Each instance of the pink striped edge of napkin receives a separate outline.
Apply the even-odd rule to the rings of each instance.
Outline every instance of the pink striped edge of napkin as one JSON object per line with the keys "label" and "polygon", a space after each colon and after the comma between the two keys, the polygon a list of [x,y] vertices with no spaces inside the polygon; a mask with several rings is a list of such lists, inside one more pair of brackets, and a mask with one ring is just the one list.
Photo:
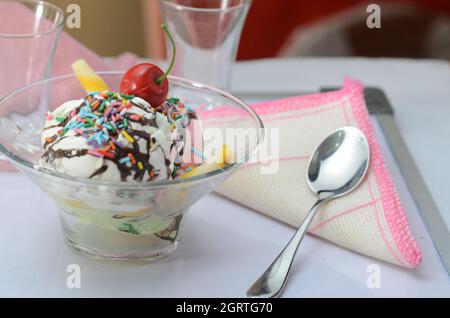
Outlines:
{"label": "pink striped edge of napkin", "polygon": [[[334,99],[348,96],[352,105],[352,110],[360,128],[366,136],[369,143],[371,154],[371,167],[374,171],[378,186],[380,187],[384,214],[393,237],[399,251],[411,267],[416,267],[422,262],[422,255],[420,249],[411,232],[409,226],[408,221],[401,203],[393,180],[388,170],[383,157],[380,146],[375,136],[374,129],[367,110],[364,98],[364,85],[357,81],[346,79],[344,83],[344,88],[339,91],[309,96],[307,99],[313,103],[322,98],[322,102],[327,98]],[[390,247],[386,242],[388,249]]]}

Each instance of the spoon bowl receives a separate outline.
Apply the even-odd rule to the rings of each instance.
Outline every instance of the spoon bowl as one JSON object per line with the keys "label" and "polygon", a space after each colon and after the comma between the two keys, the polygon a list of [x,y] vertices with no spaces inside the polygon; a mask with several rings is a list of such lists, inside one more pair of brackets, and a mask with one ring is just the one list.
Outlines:
{"label": "spoon bowl", "polygon": [[318,200],[304,218],[303,222],[291,240],[280,254],[264,273],[250,288],[247,292],[247,296],[257,298],[271,298],[280,296],[285,287],[290,269],[296,253],[308,228],[317,212],[322,205],[330,200],[347,194],[353,190],[360,184],[367,172],[370,160],[370,151],[368,142],[365,136],[359,129],[352,127],[344,127],[336,131],[326,138],[316,149],[310,159],[307,174],[307,181],[311,190],[317,195]]}
{"label": "spoon bowl", "polygon": [[357,187],[362,180],[368,169],[370,157],[369,145],[365,136],[359,129],[352,127],[346,127],[338,130],[325,139],[314,152],[310,159],[307,175],[307,179],[310,189],[320,197],[324,197],[330,195],[336,198],[347,194]]}

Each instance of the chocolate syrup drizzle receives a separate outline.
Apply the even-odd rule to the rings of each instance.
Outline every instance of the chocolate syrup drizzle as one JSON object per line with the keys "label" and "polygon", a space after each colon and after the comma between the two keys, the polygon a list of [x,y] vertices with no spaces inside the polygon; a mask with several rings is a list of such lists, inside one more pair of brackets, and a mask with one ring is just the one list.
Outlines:
{"label": "chocolate syrup drizzle", "polygon": [[[132,148],[121,148],[118,145],[114,151],[115,155],[114,158],[104,157],[103,159],[114,163],[119,171],[121,180],[126,181],[128,177],[132,175],[135,181],[143,181],[147,172],[148,174],[148,182],[157,177],[163,171],[155,171],[153,166],[150,164],[150,160],[152,144],[156,144],[157,140],[149,134],[143,131],[133,129],[129,125],[126,132],[136,140],[132,144]],[[41,158],[49,164],[57,159],[65,158],[69,159],[89,155],[89,149],[61,149],[55,150],[54,147],[63,140],[72,136],[60,136],[57,133],[46,140],[43,145],[44,153]],[[139,124],[143,126],[152,126],[158,128],[156,120],[156,115],[150,119],[142,116],[138,119],[134,118],[131,113],[126,113],[122,116],[130,122]],[[134,156],[137,162],[141,162],[143,166],[142,171],[137,165],[126,163],[121,163],[120,160],[127,157],[130,153]],[[58,124],[43,128],[45,131],[56,128],[63,129],[70,121],[73,117],[68,115],[65,120]],[[158,145],[164,156],[167,176],[170,178],[172,174],[170,169],[171,161],[166,157],[161,145]],[[92,174],[89,178],[94,178],[100,176],[108,170],[108,165],[105,164]],[[138,107],[147,113],[154,113],[154,110],[137,103],[130,101],[134,107]],[[146,152],[141,152],[138,141],[145,140],[146,144],[145,149]],[[76,108],[74,114],[78,115],[80,111],[86,104],[86,99],[81,105]],[[85,134],[95,133],[93,131],[84,130]],[[115,134],[112,138],[117,138],[119,133],[117,130]],[[176,141],[171,145],[171,149],[176,146]],[[193,118],[193,114],[189,113],[189,118]],[[154,175],[150,176],[153,170]]]}

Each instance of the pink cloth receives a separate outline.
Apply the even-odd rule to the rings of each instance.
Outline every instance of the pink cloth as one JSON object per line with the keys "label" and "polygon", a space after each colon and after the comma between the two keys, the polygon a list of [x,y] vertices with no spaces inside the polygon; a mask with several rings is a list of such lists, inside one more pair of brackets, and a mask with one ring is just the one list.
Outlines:
{"label": "pink cloth", "polygon": [[[55,35],[46,34],[39,37],[10,38],[0,36],[0,98],[28,84],[40,80],[44,71]],[[99,56],[63,31],[57,44],[51,75],[56,76],[72,74],[71,64],[78,59],[85,59],[96,71],[124,71],[137,63],[138,59],[134,54],[125,53],[115,58],[105,59]],[[40,19],[31,11],[19,3],[7,2],[0,1],[0,33],[7,34],[26,34],[32,32],[47,32],[54,26],[48,21]],[[4,160],[0,160],[0,171],[16,171],[13,167]],[[28,111],[28,109],[18,110],[18,112]]]}
{"label": "pink cloth", "polygon": [[60,39],[53,64],[52,76],[64,75],[72,73],[71,64],[79,59],[85,59],[95,71],[125,71],[138,62],[137,56],[131,53],[124,53],[114,58],[108,59],[99,56],[91,50],[78,42],[65,32],[63,32]]}
{"label": "pink cloth", "polygon": [[51,54],[53,45],[57,44],[52,70],[52,76],[64,75],[72,73],[71,64],[78,59],[85,59],[96,71],[105,71],[112,70],[117,71],[126,70],[137,62],[137,57],[130,53],[125,53],[115,58],[106,60],[78,42],[66,33],[62,32],[58,42],[56,42],[58,32],[47,33],[55,29],[55,25],[51,22],[40,17],[30,10],[19,3],[0,1],[0,34],[31,34],[43,32],[42,36],[10,37],[0,37],[0,97],[26,85],[41,79],[45,71],[48,59]]}

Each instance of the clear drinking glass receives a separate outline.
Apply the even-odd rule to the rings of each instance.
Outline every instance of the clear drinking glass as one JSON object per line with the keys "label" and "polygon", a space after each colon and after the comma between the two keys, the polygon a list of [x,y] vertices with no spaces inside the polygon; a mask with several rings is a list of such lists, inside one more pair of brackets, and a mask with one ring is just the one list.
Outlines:
{"label": "clear drinking glass", "polygon": [[55,6],[41,1],[25,0],[15,0],[17,1],[1,0],[0,6],[0,98],[28,84],[44,79],[49,75],[55,50],[60,33],[64,26],[64,14],[62,10]]}
{"label": "clear drinking glass", "polygon": [[[86,94],[73,74],[31,84],[0,100],[0,154],[4,155],[18,168],[57,203],[65,241],[72,248],[86,256],[101,260],[131,262],[151,262],[167,256],[176,249],[181,238],[181,231],[187,212],[192,205],[214,189],[255,153],[263,138],[263,124],[254,111],[246,104],[227,93],[206,85],[179,78],[169,77],[171,90],[169,95],[179,97],[189,106],[197,112],[199,125],[202,129],[199,134],[192,134],[193,138],[198,138],[200,143],[204,140],[202,132],[211,129],[224,132],[230,129],[238,129],[246,134],[241,137],[247,142],[240,147],[232,147],[236,160],[223,168],[218,168],[207,173],[188,178],[145,183],[105,181],[73,177],[44,169],[38,164],[42,153],[40,137],[45,120],[46,112],[54,109],[65,101],[83,98]],[[118,91],[124,72],[98,72],[112,90]],[[22,108],[35,108],[35,112],[21,113]],[[220,107],[210,107],[210,101]]]}
{"label": "clear drinking glass", "polygon": [[[206,83],[227,91],[230,89],[230,79],[232,67],[235,61],[242,31],[252,0],[160,0],[161,11],[164,19],[169,28],[173,33],[178,50],[177,59],[173,73],[175,75]],[[170,47],[168,51],[169,57],[172,51]]]}
{"label": "clear drinking glass", "polygon": [[[48,78],[58,40],[64,25],[65,20],[63,11],[54,5],[42,1],[26,0],[0,0],[0,98],[14,91],[31,83]],[[0,156],[0,170],[12,170],[5,160]],[[23,107],[21,111],[26,113],[31,110]]]}

